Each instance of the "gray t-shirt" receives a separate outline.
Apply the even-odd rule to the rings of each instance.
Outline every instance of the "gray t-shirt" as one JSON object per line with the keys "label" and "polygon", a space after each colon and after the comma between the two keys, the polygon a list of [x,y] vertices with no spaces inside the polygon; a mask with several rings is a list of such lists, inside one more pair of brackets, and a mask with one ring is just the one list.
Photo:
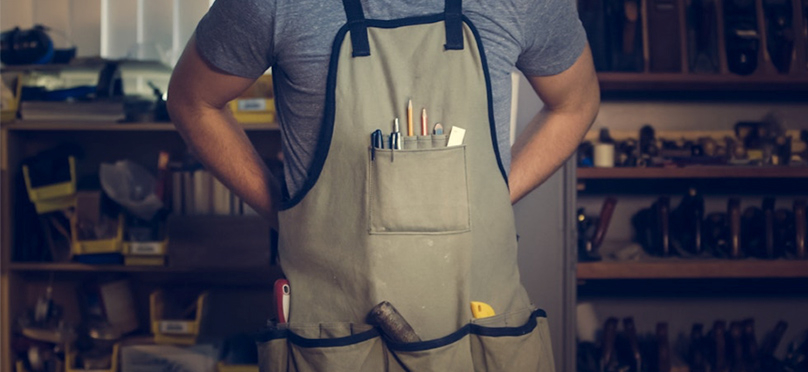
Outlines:
{"label": "gray t-shirt", "polygon": [[[276,85],[277,116],[281,127],[286,187],[293,196],[304,184],[309,166],[313,160],[324,113],[326,80],[333,38],[347,20],[340,0],[217,0],[198,25],[196,35],[199,52],[209,63],[226,72],[243,77],[257,78],[271,66]],[[509,131],[511,98],[511,74],[515,67],[528,76],[554,75],[567,69],[577,60],[587,41],[572,0],[464,0],[463,11],[479,31],[488,62],[491,80],[498,145],[505,171],[510,169]],[[393,19],[439,13],[444,9],[444,0],[362,0],[365,17],[369,19]]]}

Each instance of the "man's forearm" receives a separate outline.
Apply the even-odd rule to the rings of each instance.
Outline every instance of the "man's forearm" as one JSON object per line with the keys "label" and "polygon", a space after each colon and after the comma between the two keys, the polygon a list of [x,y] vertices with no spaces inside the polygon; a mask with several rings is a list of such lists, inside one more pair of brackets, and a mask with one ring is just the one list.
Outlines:
{"label": "man's forearm", "polygon": [[592,117],[584,113],[555,113],[544,108],[534,118],[517,140],[512,149],[511,169],[509,179],[511,202],[515,203],[549,178],[557,169],[563,165],[568,157],[575,152],[583,137],[591,125]]}
{"label": "man's forearm", "polygon": [[274,228],[278,228],[277,207],[280,191],[278,184],[257,152],[241,126],[227,109],[227,103],[253,84],[254,79],[244,78],[225,73],[208,64],[197,52],[195,34],[191,38],[173,72],[169,85],[167,106],[173,122],[192,152],[207,169],[231,190],[260,214],[266,217]]}
{"label": "man's forearm", "polygon": [[556,75],[528,77],[528,81],[544,104],[542,109],[518,138],[512,148],[512,157],[509,183],[511,202],[515,203],[550,177],[576,149],[593,122],[599,109],[600,99],[600,92],[590,49],[586,46],[576,62],[566,70]]}
{"label": "man's forearm", "polygon": [[191,107],[180,104],[173,108],[171,114],[176,127],[191,150],[201,163],[231,190],[260,214],[269,219],[271,226],[278,228],[277,208],[280,194],[278,183],[256,151],[243,129],[226,109]]}

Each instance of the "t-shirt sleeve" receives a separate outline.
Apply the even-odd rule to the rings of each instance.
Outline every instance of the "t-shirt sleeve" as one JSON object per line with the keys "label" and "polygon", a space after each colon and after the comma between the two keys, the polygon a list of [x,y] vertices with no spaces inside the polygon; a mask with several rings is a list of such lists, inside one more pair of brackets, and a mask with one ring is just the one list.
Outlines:
{"label": "t-shirt sleeve", "polygon": [[520,12],[523,34],[523,47],[516,64],[517,68],[529,76],[539,76],[554,75],[562,72],[571,67],[581,54],[587,42],[585,31],[579,19],[573,0],[548,0],[540,1],[530,0],[523,3],[524,11]]}
{"label": "t-shirt sleeve", "polygon": [[196,29],[196,38],[197,48],[202,57],[214,66],[228,73],[243,77],[256,78],[263,74],[273,63],[274,7],[274,1],[260,0],[216,0],[207,13],[199,22]]}

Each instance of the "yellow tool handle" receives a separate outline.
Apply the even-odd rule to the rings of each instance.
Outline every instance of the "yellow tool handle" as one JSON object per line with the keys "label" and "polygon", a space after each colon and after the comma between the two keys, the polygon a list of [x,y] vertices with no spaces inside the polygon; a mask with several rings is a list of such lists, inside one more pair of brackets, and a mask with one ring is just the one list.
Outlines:
{"label": "yellow tool handle", "polygon": [[494,316],[495,312],[491,306],[485,303],[476,301],[472,301],[471,304],[472,316],[476,319],[484,318]]}

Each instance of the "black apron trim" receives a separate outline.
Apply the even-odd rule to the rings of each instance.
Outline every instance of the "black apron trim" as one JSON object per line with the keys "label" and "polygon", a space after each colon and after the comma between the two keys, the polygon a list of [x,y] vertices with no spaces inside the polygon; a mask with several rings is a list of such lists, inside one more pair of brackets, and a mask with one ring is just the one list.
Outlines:
{"label": "black apron trim", "polygon": [[288,338],[291,343],[298,346],[306,348],[321,347],[340,347],[360,343],[379,336],[378,332],[375,328],[360,333],[345,337],[328,339],[311,339],[302,337],[290,331]]}
{"label": "black apron trim", "polygon": [[446,0],[445,5],[445,17],[446,39],[445,49],[450,50],[462,50],[464,44],[462,30],[462,0]]}
{"label": "black apron trim", "polygon": [[[283,211],[292,208],[302,201],[318,180],[328,156],[333,135],[335,115],[335,92],[337,71],[339,59],[339,51],[347,33],[351,30],[349,23],[340,28],[333,41],[326,86],[326,94],[323,121],[317,147],[304,184],[295,195],[281,203],[279,210]],[[486,84],[488,106],[489,124],[493,149],[496,156],[497,163],[504,181],[508,185],[508,177],[503,165],[498,143],[494,116],[491,80],[485,52],[479,32],[465,15],[461,17],[462,21],[468,25],[474,35],[479,51]],[[390,20],[375,20],[369,19],[364,21],[366,27],[385,28],[393,28],[446,21],[446,16],[442,13],[430,15]]]}
{"label": "black apron trim", "polygon": [[507,187],[508,183],[508,174],[504,167],[499,147],[494,115],[493,98],[490,74],[485,51],[481,37],[479,32],[470,20],[465,15],[461,18],[468,25],[474,36],[479,50],[483,72],[485,77],[488,105],[489,125],[491,132],[491,136],[493,149],[496,156],[497,164]]}
{"label": "black apron trim", "polygon": [[350,29],[350,33],[352,46],[352,56],[355,57],[369,56],[370,54],[369,44],[367,32],[367,26],[365,22],[365,18],[360,0],[343,0],[343,4],[347,19],[347,25]]}
{"label": "black apron trim", "polygon": [[515,327],[490,327],[474,324],[468,324],[451,334],[438,339],[420,342],[410,343],[397,343],[386,339],[387,346],[394,351],[415,352],[438,348],[455,342],[470,334],[492,337],[508,337],[525,335],[533,331],[538,324],[536,318],[541,317],[546,319],[546,312],[541,309],[536,309],[530,316],[527,322],[523,325]]}
{"label": "black apron trim", "polygon": [[267,342],[278,339],[286,339],[293,344],[304,348],[321,347],[340,347],[360,343],[374,338],[379,336],[379,332],[375,327],[366,331],[349,336],[337,338],[321,339],[316,339],[306,338],[298,335],[288,329],[270,329],[264,331],[256,337],[256,341],[260,343]]}
{"label": "black apron trim", "polygon": [[[427,350],[442,347],[458,341],[469,334],[490,337],[510,337],[526,335],[534,330],[538,326],[537,318],[546,318],[546,312],[540,308],[532,312],[527,322],[523,325],[515,327],[488,327],[476,324],[468,324],[456,331],[442,338],[426,341],[410,343],[397,343],[384,336],[385,342],[389,349],[395,351],[414,352]],[[271,329],[263,332],[257,336],[256,341],[260,343],[285,338],[294,345],[306,348],[321,347],[341,347],[364,342],[380,335],[376,328],[350,336],[330,339],[313,339],[301,337],[287,329]]]}

